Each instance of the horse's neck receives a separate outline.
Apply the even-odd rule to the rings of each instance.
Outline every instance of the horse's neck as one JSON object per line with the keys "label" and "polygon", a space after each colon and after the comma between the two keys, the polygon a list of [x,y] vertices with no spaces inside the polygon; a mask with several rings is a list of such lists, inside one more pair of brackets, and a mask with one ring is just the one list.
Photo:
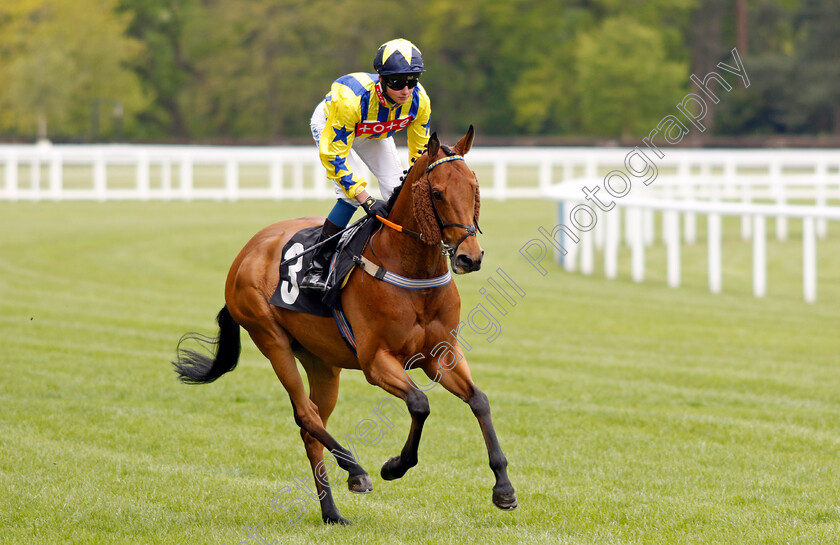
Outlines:
{"label": "horse's neck", "polygon": [[[383,228],[380,234],[380,242],[375,249],[377,256],[388,262],[384,263],[387,268],[394,267],[393,272],[411,278],[429,278],[445,274],[447,269],[446,259],[441,255],[439,244],[432,246],[408,234],[398,232],[389,228]],[[412,176],[406,180],[396,201],[388,217],[389,220],[411,231],[419,232],[420,228],[414,215],[414,207],[412,191],[412,185],[417,178]],[[381,247],[387,256],[382,256]],[[425,170],[419,167],[420,173]],[[418,164],[415,168],[422,166]]]}

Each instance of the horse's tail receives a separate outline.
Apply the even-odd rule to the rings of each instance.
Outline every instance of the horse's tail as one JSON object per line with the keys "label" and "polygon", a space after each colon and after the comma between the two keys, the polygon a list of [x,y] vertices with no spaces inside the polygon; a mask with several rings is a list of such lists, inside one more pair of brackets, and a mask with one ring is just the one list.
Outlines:
{"label": "horse's tail", "polygon": [[[180,340],[178,344],[178,355],[177,360],[172,362],[181,381],[187,384],[202,384],[212,382],[224,374],[234,369],[237,365],[241,350],[240,337],[240,326],[234,320],[225,305],[218,314],[217,321],[221,331],[215,340],[196,333],[187,333]],[[213,351],[209,346],[215,347],[215,352],[212,357],[186,348],[181,348],[181,344],[189,340],[196,341]]]}

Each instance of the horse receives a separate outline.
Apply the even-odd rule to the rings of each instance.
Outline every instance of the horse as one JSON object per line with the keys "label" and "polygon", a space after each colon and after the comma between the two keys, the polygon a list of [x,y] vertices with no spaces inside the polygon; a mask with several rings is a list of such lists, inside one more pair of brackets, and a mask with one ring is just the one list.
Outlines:
{"label": "horse", "polygon": [[[196,384],[212,382],[236,366],[240,352],[240,327],[244,328],[264,356],[268,359],[291,400],[293,412],[313,473],[324,523],[351,524],[338,512],[325,473],[324,446],[333,454],[339,467],[348,473],[348,489],[356,494],[373,491],[370,477],[349,452],[325,428],[336,403],[342,369],[362,370],[368,382],[403,400],[411,418],[410,432],[401,452],[384,463],[379,474],[385,480],[398,479],[418,463],[418,449],[423,426],[430,413],[428,398],[409,376],[407,368],[419,369],[469,405],[480,425],[495,478],[491,501],[503,511],[517,508],[516,494],[507,474],[507,462],[494,429],[487,396],[474,384],[466,358],[456,338],[460,320],[460,298],[455,282],[424,289],[409,289],[383,282],[358,267],[352,270],[340,295],[341,306],[355,333],[356,355],[347,345],[332,318],[300,313],[273,306],[269,302],[278,283],[283,246],[298,230],[323,223],[323,218],[299,218],[273,224],[257,233],[242,249],[231,266],[225,285],[225,305],[217,316],[219,330],[212,356],[179,347],[178,359],[173,363],[182,382]],[[390,272],[412,279],[433,279],[448,275],[447,256],[456,275],[479,270],[484,252],[475,236],[480,208],[478,181],[463,159],[474,143],[473,126],[452,149],[440,143],[436,134],[431,135],[426,149],[407,172],[402,185],[388,203],[392,206],[383,226],[372,235],[361,256]],[[310,391],[308,396],[294,358],[300,361],[307,375]]]}

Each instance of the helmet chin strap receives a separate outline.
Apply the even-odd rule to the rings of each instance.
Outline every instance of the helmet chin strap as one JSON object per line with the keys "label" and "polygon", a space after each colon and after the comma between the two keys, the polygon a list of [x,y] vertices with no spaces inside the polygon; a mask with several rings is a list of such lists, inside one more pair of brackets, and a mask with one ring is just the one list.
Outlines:
{"label": "helmet chin strap", "polygon": [[387,85],[383,85],[381,74],[378,81],[376,85],[378,85],[380,90],[380,95],[391,105],[396,105],[397,103],[390,96],[387,91]]}

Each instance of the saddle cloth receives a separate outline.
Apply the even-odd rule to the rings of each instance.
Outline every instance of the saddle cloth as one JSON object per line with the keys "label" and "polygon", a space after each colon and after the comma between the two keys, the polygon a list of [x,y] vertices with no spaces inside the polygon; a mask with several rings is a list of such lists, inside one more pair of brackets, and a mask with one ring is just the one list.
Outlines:
{"label": "saddle cloth", "polygon": [[[269,302],[273,305],[293,311],[327,317],[333,316],[333,309],[340,310],[340,292],[345,280],[355,265],[354,257],[360,256],[369,237],[379,225],[376,221],[366,220],[349,229],[342,235],[332,259],[326,293],[300,290],[299,283],[311,263],[313,255],[317,250],[302,255],[298,258],[280,266],[278,286]],[[297,256],[306,249],[317,243],[322,226],[318,225],[299,230],[283,247],[282,260],[286,261]]]}

